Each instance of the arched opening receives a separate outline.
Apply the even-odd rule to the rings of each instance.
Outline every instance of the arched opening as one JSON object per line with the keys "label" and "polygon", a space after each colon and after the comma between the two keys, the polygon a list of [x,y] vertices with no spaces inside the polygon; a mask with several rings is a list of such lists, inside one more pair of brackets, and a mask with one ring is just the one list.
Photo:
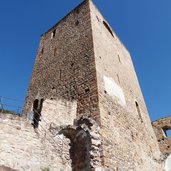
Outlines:
{"label": "arched opening", "polygon": [[166,126],[162,127],[162,128],[164,136],[165,137],[170,138],[171,136],[171,126]]}
{"label": "arched opening", "polygon": [[99,130],[99,125],[92,118],[84,116],[81,116],[81,117],[75,120],[73,126],[69,125],[63,126],[59,128],[56,128],[50,127],[58,130],[58,135],[62,134],[63,135],[70,140],[70,148],[69,152],[71,161],[72,171],[86,171],[95,170],[101,166],[102,162],[102,151],[101,144],[102,146],[101,139],[101,138]]}
{"label": "arched opening", "polygon": [[166,131],[166,135],[167,137],[171,137],[171,129],[167,130]]}
{"label": "arched opening", "polygon": [[89,170],[91,170],[90,160],[91,160],[90,154],[91,148],[91,137],[88,131],[86,131],[80,127],[76,129],[70,128],[66,128],[60,131],[60,133],[64,134],[69,140],[70,138],[70,150],[69,150],[71,161],[72,159],[72,171]]}

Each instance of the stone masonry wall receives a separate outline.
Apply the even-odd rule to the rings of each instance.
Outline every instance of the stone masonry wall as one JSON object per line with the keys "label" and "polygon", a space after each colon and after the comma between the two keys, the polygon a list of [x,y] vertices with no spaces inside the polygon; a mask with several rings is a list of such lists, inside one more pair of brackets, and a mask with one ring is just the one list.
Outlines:
{"label": "stone masonry wall", "polygon": [[71,162],[69,152],[69,141],[65,137],[53,136],[48,130],[44,130],[38,129],[36,132],[26,119],[26,118],[15,116],[14,115],[0,114],[0,170],[10,168],[19,171],[40,171],[46,168],[52,171],[71,171]]}
{"label": "stone masonry wall", "polygon": [[[34,68],[23,111],[23,114],[27,114],[32,117],[33,103],[35,99],[43,100],[41,116],[38,128],[35,130],[38,135],[48,136],[51,128],[63,125],[74,125],[74,121],[81,115],[91,117],[96,121],[99,126],[100,145],[100,151],[97,156],[98,162],[93,162],[92,166],[98,167],[96,170],[125,171],[125,170],[134,171],[162,171],[163,165],[161,158],[161,154],[148,114],[131,58],[129,53],[119,40],[108,24],[90,0],[86,0],[63,19],[42,36]],[[66,152],[64,157],[59,158],[71,166],[71,160],[69,156],[69,152]],[[68,140],[63,135],[61,138],[64,142],[66,149],[70,146]],[[89,137],[84,128],[82,131],[81,141],[84,140],[85,136]],[[73,149],[78,145],[78,148],[81,149],[81,145],[74,141],[80,138],[79,129],[78,135],[73,142],[76,144]],[[76,163],[76,167],[78,171],[82,164]],[[86,153],[87,158],[86,162],[90,160],[90,155]],[[75,153],[72,157],[81,160]],[[90,168],[90,164],[86,164],[86,168]],[[91,147],[86,145],[85,150]],[[59,137],[54,135],[59,141]]]}
{"label": "stone masonry wall", "polygon": [[[47,32],[42,36],[33,72],[24,107],[23,113],[29,113],[32,109],[34,99],[44,99],[44,101],[52,101],[53,105],[56,101],[56,109],[50,112],[53,116],[61,114],[58,110],[58,102],[62,103],[64,104],[68,102],[71,104],[76,105],[76,112],[74,107],[71,106],[69,107],[75,111],[70,111],[71,113],[75,112],[75,116],[81,114],[91,115],[99,121],[98,101],[95,65],[94,56],[92,35],[89,4],[88,1],[85,1],[70,13],[63,19]],[[63,105],[63,111],[67,111],[69,110],[68,106]],[[76,118],[69,118],[70,115],[67,115],[71,122]],[[59,118],[55,121],[59,122]],[[61,118],[62,123],[63,118]]]}
{"label": "stone masonry wall", "polygon": [[91,14],[94,46],[98,86],[100,112],[101,126],[101,132],[103,140],[103,145],[104,167],[113,170],[120,170],[153,171],[161,171],[162,167],[160,162],[156,162],[160,160],[160,151],[156,139],[147,111],[138,81],[130,55],[127,50],[119,40],[116,34],[112,30],[107,22],[91,2]]}
{"label": "stone masonry wall", "polygon": [[168,134],[167,136],[167,131],[170,130],[171,130],[171,117],[165,117],[167,118],[163,118],[156,121],[152,122],[153,128],[155,132],[159,145],[160,149],[162,152],[162,153],[167,155],[171,154],[171,138]]}

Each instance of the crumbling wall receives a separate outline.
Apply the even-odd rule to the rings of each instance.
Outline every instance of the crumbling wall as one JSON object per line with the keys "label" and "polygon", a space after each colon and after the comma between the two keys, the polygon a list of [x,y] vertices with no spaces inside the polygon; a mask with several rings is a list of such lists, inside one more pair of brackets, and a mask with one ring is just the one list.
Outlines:
{"label": "crumbling wall", "polygon": [[156,135],[160,149],[162,153],[167,155],[171,154],[171,138],[168,134],[167,136],[167,131],[170,130],[171,130],[171,117],[168,117],[164,118],[157,120],[153,122],[152,121],[152,125]]}
{"label": "crumbling wall", "polygon": [[63,135],[70,140],[70,156],[72,163],[72,170],[75,171],[92,171],[96,170],[101,169],[103,168],[102,159],[103,161],[102,150],[102,144],[100,132],[100,128],[98,124],[95,120],[92,119],[92,117],[81,116],[75,120],[74,125],[68,125],[57,127],[59,126],[54,126],[50,129],[54,130],[52,131],[56,130],[56,134],[61,134]]}
{"label": "crumbling wall", "polygon": [[[162,167],[161,154],[159,148],[149,117],[130,55],[103,17],[95,7],[90,0],[86,0],[63,19],[42,36],[33,72],[24,107],[23,113],[31,113],[34,99],[44,99],[44,102],[40,117],[39,125],[36,131],[39,135],[45,129],[44,137],[46,137],[48,131],[55,127],[60,127],[62,123],[66,122],[66,125],[73,125],[63,129],[63,134],[70,139],[71,143],[70,160],[72,164],[72,169],[77,170],[85,168],[88,170],[92,168],[98,170],[124,171],[122,170],[149,171],[162,171]],[[90,116],[96,121],[99,126],[100,132],[100,141],[94,141],[91,134],[91,128],[87,125],[83,128],[81,124],[71,124],[74,120],[79,118],[79,115]],[[95,154],[91,155],[93,147]],[[53,136],[56,137],[57,133],[53,132]],[[74,153],[78,149],[78,156]],[[86,159],[83,163],[83,155]],[[72,131],[72,136],[68,132]],[[67,145],[67,140],[63,140]],[[85,149],[84,153],[81,149]],[[95,133],[94,138],[97,138]]]}
{"label": "crumbling wall", "polygon": [[69,143],[68,139],[62,136],[58,136],[51,134],[49,130],[42,130],[38,129],[35,131],[32,126],[27,122],[26,118],[16,116],[12,115],[8,115],[0,114],[0,166],[0,170],[10,168],[19,171],[40,171],[46,168],[52,171],[70,171],[72,170],[71,166],[71,162],[69,152]]}

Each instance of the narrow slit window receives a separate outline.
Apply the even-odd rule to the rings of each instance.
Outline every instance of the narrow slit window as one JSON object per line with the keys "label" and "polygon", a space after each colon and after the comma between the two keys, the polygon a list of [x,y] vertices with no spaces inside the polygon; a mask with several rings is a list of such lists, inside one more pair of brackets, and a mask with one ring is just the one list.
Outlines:
{"label": "narrow slit window", "polygon": [[51,39],[53,39],[54,38],[56,33],[56,28],[51,34]]}
{"label": "narrow slit window", "polygon": [[121,64],[121,59],[119,54],[118,56],[118,59]]}
{"label": "narrow slit window", "polygon": [[164,136],[166,137],[171,138],[171,127],[170,126],[166,126],[162,128]]}
{"label": "narrow slit window", "polygon": [[137,111],[139,118],[141,121],[141,123],[143,123],[143,119],[142,118],[140,109],[139,105],[137,101],[135,101],[135,103]]}
{"label": "narrow slit window", "polygon": [[114,37],[113,33],[111,29],[108,24],[104,21],[103,22],[103,23],[106,28],[110,33],[113,37]]}
{"label": "narrow slit window", "polygon": [[100,20],[98,16],[96,16],[96,17],[98,21],[99,23],[100,21]]}
{"label": "narrow slit window", "polygon": [[56,56],[57,50],[55,47],[54,52],[54,56]]}
{"label": "narrow slit window", "polygon": [[34,129],[38,128],[39,124],[40,120],[41,122],[40,116],[41,118],[41,113],[44,99],[41,99],[40,101],[37,99],[35,99],[33,103],[33,121],[32,126],[33,124]]}
{"label": "narrow slit window", "polygon": [[120,85],[120,79],[118,74],[117,73],[117,78]]}

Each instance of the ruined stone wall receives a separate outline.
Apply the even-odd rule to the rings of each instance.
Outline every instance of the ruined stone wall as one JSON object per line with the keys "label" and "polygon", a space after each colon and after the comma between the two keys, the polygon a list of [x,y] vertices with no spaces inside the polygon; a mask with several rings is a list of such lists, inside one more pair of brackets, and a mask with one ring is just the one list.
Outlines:
{"label": "ruined stone wall", "polygon": [[4,170],[9,170],[9,168],[13,169],[17,171],[40,171],[46,168],[52,171],[71,171],[71,162],[69,152],[69,141],[65,137],[61,137],[53,135],[48,130],[44,130],[38,129],[36,133],[31,125],[27,122],[26,118],[19,117],[14,115],[0,114],[0,170],[4,169]]}
{"label": "ruined stone wall", "polygon": [[[49,103],[51,103],[53,110],[44,108],[44,106],[48,106],[43,104],[43,111],[47,111],[46,115],[52,118],[54,117],[53,122],[63,122],[64,118],[57,116],[62,116],[62,111],[68,111],[68,113],[65,112],[65,118],[71,122],[75,119],[75,115],[84,114],[89,115],[93,115],[97,120],[99,115],[98,106],[96,76],[94,56],[92,35],[89,4],[88,1],[85,1],[57,24],[42,36],[39,48],[37,55],[33,72],[24,107],[23,114],[28,113],[32,110],[33,102],[36,98],[39,99],[43,99]],[[60,105],[60,109],[58,108]],[[61,120],[59,121],[59,117]],[[42,115],[43,118],[43,112]]]}
{"label": "ruined stone wall", "polygon": [[160,153],[154,132],[152,128],[151,124],[137,78],[131,58],[129,53],[112,30],[101,14],[99,12],[91,2],[91,14],[94,46],[98,86],[99,99],[102,137],[103,141],[102,148],[103,146],[104,166],[107,168],[121,170],[152,171],[161,171],[161,165],[157,161],[160,157]]}
{"label": "ruined stone wall", "polygon": [[[138,81],[129,52],[124,47],[103,17],[95,7],[90,0],[86,0],[46,33],[42,36],[28,92],[23,112],[25,114],[32,112],[34,99],[43,99],[43,105],[39,124],[37,134],[41,135],[44,130],[46,136],[51,129],[63,125],[73,125],[75,119],[82,115],[91,116],[97,123],[99,130],[91,140],[92,146],[86,146],[85,149],[95,148],[94,153],[95,160],[89,159],[92,151],[86,151],[86,155],[92,166],[98,170],[125,171],[123,170],[146,171],[162,171],[162,164],[159,147],[153,130],[151,124]],[[90,164],[78,162],[82,161],[83,151],[79,150],[77,155],[72,155],[68,157],[70,162],[70,157],[78,160],[74,167],[81,168],[85,164],[86,168],[90,168]],[[83,139],[79,140],[80,130],[75,131],[77,136],[71,149],[83,149],[77,141],[83,142],[86,135],[89,139],[83,128]],[[93,142],[93,138],[97,139],[96,134],[98,135],[98,141]],[[65,140],[66,147],[69,141]],[[82,127],[77,128],[82,130]]]}
{"label": "ruined stone wall", "polygon": [[162,153],[167,155],[171,154],[171,138],[168,134],[167,136],[167,131],[171,130],[171,117],[165,117],[167,118],[163,118],[156,121],[152,122],[153,128],[155,132],[159,145],[160,149]]}

